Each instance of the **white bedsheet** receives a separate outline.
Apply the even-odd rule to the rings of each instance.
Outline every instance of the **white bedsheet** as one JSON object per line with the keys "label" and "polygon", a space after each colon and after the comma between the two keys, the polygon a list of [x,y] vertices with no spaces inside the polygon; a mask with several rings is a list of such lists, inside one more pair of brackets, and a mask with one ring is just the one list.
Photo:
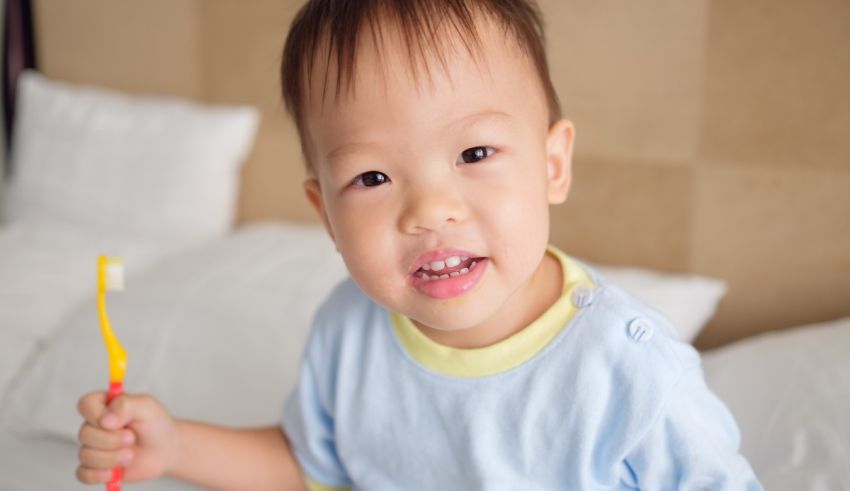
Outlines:
{"label": "white bedsheet", "polygon": [[[42,436],[22,436],[6,431],[0,431],[0,491],[101,491],[104,486],[89,486],[78,482],[75,477],[78,447],[70,442]],[[172,479],[159,479],[159,480],[125,486],[126,491],[198,491],[202,488]]]}
{"label": "white bedsheet", "polygon": [[182,250],[185,246],[131,236],[124,236],[62,222],[52,223],[34,223],[6,225],[0,228],[0,401],[6,392],[12,379],[28,357],[32,356],[58,328],[70,309],[84,300],[93,298],[96,282],[96,259],[98,254],[120,255],[125,259],[126,275],[130,277],[166,255]]}
{"label": "white bedsheet", "polygon": [[829,322],[766,334],[734,343],[713,352],[703,354],[703,364],[708,384],[727,404],[735,416],[742,433],[742,449],[767,490],[809,491],[850,490],[850,473],[846,471],[850,458],[850,317]]}
{"label": "white bedsheet", "polygon": [[[224,424],[245,425],[274,423],[278,419],[283,400],[293,382],[312,314],[330,289],[345,276],[345,269],[324,231],[317,227],[261,225],[248,226],[230,237],[159,260],[156,265],[128,278],[126,291],[107,298],[114,329],[129,352],[127,390],[152,392],[164,400],[175,414]],[[105,386],[105,357],[90,290],[78,304],[57,315],[58,325],[0,403],[0,490],[98,489],[79,485],[74,478],[78,448],[74,441],[81,419],[75,412],[75,400],[86,391]],[[197,488],[165,478],[132,489],[170,491]],[[82,267],[79,273],[91,276],[90,268]]]}

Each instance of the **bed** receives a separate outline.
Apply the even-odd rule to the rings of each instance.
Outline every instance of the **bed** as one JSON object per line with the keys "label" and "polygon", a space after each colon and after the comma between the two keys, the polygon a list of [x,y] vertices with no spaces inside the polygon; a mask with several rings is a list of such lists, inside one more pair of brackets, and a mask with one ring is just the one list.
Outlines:
{"label": "bed", "polygon": [[[321,227],[269,222],[243,226],[232,234],[168,256],[127,276],[127,291],[109,297],[111,316],[130,355],[127,385],[135,391],[155,394],[179,416],[243,427],[275,423],[286,394],[294,382],[301,347],[306,337],[311,313],[330,288],[345,276],[345,269]],[[707,382],[731,408],[743,433],[742,447],[767,489],[846,489],[850,484],[844,467],[850,456],[850,425],[846,416],[850,405],[850,358],[846,357],[850,338],[850,318],[759,335],[702,354]],[[91,292],[56,318],[48,340],[38,345],[20,365],[4,396],[0,419],[0,489],[84,489],[72,478],[76,463],[75,437],[80,421],[73,409],[78,395],[103,385],[106,362]],[[605,276],[681,319],[679,325],[706,323],[724,289],[720,282],[704,278],[659,273],[642,269],[599,266]],[[193,489],[189,485],[166,479],[141,485],[138,489],[165,490]],[[3,329],[3,355],[14,354],[22,345],[7,344],[8,332]],[[675,309],[688,301],[692,307],[685,316]],[[262,380],[262,384],[245,384],[245,380]],[[701,309],[709,315],[692,315]]]}
{"label": "bed", "polygon": [[[152,2],[143,7],[127,2],[8,2],[6,7],[36,14],[38,55],[6,56],[20,61],[7,99],[15,101],[10,155],[0,205],[0,490],[88,489],[73,478],[77,459],[75,402],[82,393],[105,385],[106,360],[94,308],[94,260],[100,252],[121,255],[127,266],[127,291],[109,295],[110,315],[130,355],[127,389],[157,394],[177,415],[241,427],[275,423],[292,383],[313,310],[334,285],[346,276],[345,268],[320,225],[310,219],[299,190],[300,159],[293,129],[285,124],[273,83],[280,37],[298,2]],[[793,126],[747,119],[753,109],[737,86],[752,87],[774,70],[756,33],[782,25],[793,39],[822,31],[847,41],[846,33],[826,10],[807,11],[809,23],[792,23],[796,12],[783,2],[748,27],[749,37],[732,39],[716,19],[754,20],[753,8],[715,1],[709,8],[654,6],[633,12],[586,6],[567,19],[565,2],[542,2],[546,14],[570,29],[551,29],[553,46],[594,38],[602,18],[619,28],[595,59],[607,59],[620,38],[639,45],[684,36],[707,54],[704,66],[692,67],[693,53],[662,49],[642,79],[632,80],[628,95],[622,87],[580,85],[564,74],[566,64],[580,64],[588,74],[611,79],[613,67],[572,54],[553,59],[556,83],[587,142],[576,158],[576,189],[566,207],[554,215],[553,241],[673,320],[681,337],[701,348],[707,383],[731,407],[742,432],[742,449],[768,490],[850,490],[850,376],[850,168],[850,148],[830,133],[833,122],[850,122],[850,109],[834,104],[819,136]],[[819,145],[819,155],[795,154],[803,163],[792,165],[757,143],[743,148],[736,136],[766,125],[776,130],[796,131],[800,144]],[[660,103],[659,129],[676,135],[668,141],[647,132],[639,145],[632,136],[648,109],[631,99],[651,99],[673,62],[679,74],[669,107]],[[827,82],[802,80],[810,107],[826,108],[824,93],[839,97],[843,90]],[[850,73],[846,60],[804,57],[811,73]],[[132,488],[163,491],[195,489],[185,483],[164,479]],[[712,119],[721,109],[737,116],[732,137]],[[647,33],[632,26],[634,15],[666,27]],[[124,29],[84,29],[118,18]],[[754,73],[747,52],[767,59]],[[613,117],[585,116],[583,103]],[[804,60],[788,47],[781,63]],[[730,71],[741,77],[734,89],[726,85]],[[611,226],[587,219],[603,212]],[[772,88],[757,99],[770,108]],[[746,48],[721,58],[736,41]],[[826,40],[806,36],[815,51]],[[593,130],[605,125],[610,142]],[[136,43],[143,34],[158,42]],[[696,72],[705,77],[689,85]]]}

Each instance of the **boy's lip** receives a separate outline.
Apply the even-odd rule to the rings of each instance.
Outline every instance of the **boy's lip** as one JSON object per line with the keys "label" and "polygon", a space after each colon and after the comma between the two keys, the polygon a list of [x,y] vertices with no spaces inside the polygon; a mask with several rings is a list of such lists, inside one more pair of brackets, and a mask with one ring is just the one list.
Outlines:
{"label": "boy's lip", "polygon": [[[443,248],[424,253],[415,261],[409,272],[409,280],[412,287],[422,294],[435,299],[449,299],[462,295],[475,287],[480,281],[489,262],[489,258],[481,256],[465,250],[450,248]],[[440,278],[432,277],[428,279],[424,276],[433,271],[426,268],[430,264],[436,262],[442,262],[451,257],[456,257],[464,262],[452,266],[441,271],[453,270],[450,275],[442,274]],[[457,274],[461,271],[465,273]]]}
{"label": "boy's lip", "polygon": [[467,261],[471,264],[463,274],[452,273],[454,276],[441,275],[440,278],[433,278],[427,279],[417,274],[410,275],[410,283],[412,287],[420,293],[432,298],[440,300],[445,300],[461,296],[473,289],[479,284],[489,263],[489,259],[484,257],[478,257]]}
{"label": "boy's lip", "polygon": [[409,270],[408,274],[412,275],[415,273],[425,265],[437,261],[441,261],[453,256],[474,258],[483,257],[468,251],[451,248],[443,248],[427,252],[418,257]]}

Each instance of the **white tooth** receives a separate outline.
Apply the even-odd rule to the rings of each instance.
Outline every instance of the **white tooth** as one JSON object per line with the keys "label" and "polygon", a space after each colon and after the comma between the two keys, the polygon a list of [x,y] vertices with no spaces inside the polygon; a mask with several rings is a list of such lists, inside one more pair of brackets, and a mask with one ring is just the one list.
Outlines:
{"label": "white tooth", "polygon": [[453,272],[448,275],[451,277],[456,277],[460,275],[460,273],[458,272]]}
{"label": "white tooth", "polygon": [[449,275],[448,274],[444,274],[439,276],[440,279],[448,279],[449,277]]}
{"label": "white tooth", "polygon": [[441,270],[445,268],[445,263],[442,261],[435,261],[430,263],[430,268],[433,270],[437,271]]}
{"label": "white tooth", "polygon": [[465,261],[469,259],[469,257],[465,256],[461,256],[461,261]]}
{"label": "white tooth", "polygon": [[430,278],[428,274],[423,272],[422,272],[420,276],[421,278],[425,280],[429,280]]}
{"label": "white tooth", "polygon": [[469,268],[464,268],[459,271],[460,274],[465,274],[469,272]]}
{"label": "white tooth", "polygon": [[431,269],[430,265],[426,263],[422,267],[423,270],[427,271]]}
{"label": "white tooth", "polygon": [[461,258],[457,256],[451,256],[445,260],[445,263],[447,267],[454,267],[458,266],[461,262]]}
{"label": "white tooth", "polygon": [[472,269],[476,266],[477,262],[475,261],[473,261],[470,265],[469,269],[471,270]]}

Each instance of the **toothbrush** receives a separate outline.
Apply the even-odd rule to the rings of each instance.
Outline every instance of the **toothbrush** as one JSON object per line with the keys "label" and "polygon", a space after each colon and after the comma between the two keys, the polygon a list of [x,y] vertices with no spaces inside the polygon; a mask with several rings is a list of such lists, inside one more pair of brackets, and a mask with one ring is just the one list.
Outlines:
{"label": "toothbrush", "polygon": [[[98,256],[97,303],[102,335],[107,349],[109,366],[109,389],[107,393],[107,405],[111,403],[114,398],[123,393],[123,382],[126,369],[127,354],[112,331],[106,308],[106,291],[120,291],[124,289],[124,271],[123,262],[119,257]],[[112,470],[112,477],[106,485],[106,491],[120,491],[123,474],[123,468],[117,467]]]}

